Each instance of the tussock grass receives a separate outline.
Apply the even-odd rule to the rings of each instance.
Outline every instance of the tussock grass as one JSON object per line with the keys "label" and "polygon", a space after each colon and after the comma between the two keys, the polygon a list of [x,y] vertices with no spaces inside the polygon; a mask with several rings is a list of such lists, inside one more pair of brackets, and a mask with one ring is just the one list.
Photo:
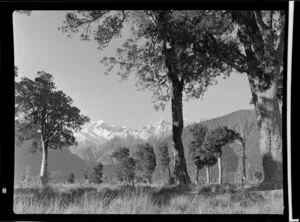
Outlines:
{"label": "tussock grass", "polygon": [[220,185],[215,184],[200,186],[193,186],[187,189],[171,186],[147,186],[139,185],[135,187],[124,185],[108,185],[104,184],[98,185],[79,183],[81,184],[53,184],[47,187],[43,188],[37,185],[16,187],[14,191],[14,212],[18,214],[113,214],[283,214],[283,197],[282,190],[270,191],[251,191],[235,185],[230,184]]}

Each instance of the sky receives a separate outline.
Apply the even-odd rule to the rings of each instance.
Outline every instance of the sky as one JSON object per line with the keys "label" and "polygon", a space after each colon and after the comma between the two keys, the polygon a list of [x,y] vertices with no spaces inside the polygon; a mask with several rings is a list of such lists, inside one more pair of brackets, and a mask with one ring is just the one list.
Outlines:
{"label": "sky", "polygon": [[[74,100],[73,104],[79,108],[83,114],[89,116],[92,121],[102,120],[109,124],[117,126],[125,126],[135,129],[140,129],[146,125],[151,125],[163,119],[171,122],[171,110],[170,101],[166,106],[164,111],[155,111],[152,104],[151,92],[147,91],[138,91],[135,85],[135,80],[133,76],[127,80],[121,82],[116,69],[108,75],[104,74],[106,67],[99,61],[105,56],[111,56],[115,55],[115,51],[121,44],[124,40],[124,38],[114,40],[108,47],[103,50],[99,50],[96,42],[92,41],[80,41],[78,37],[69,38],[58,29],[63,23],[66,11],[33,11],[30,16],[14,13],[13,17],[15,64],[18,68],[18,75],[17,80],[24,76],[29,78],[34,79],[38,71],[44,71],[53,75],[57,88],[63,91]],[[244,74],[233,72],[228,79],[218,78],[216,86],[211,86],[201,99],[195,99],[183,102],[183,115],[185,120],[192,121],[198,121],[202,118],[208,119],[224,115],[237,110],[244,109],[253,109],[253,105],[249,104],[251,98],[251,94],[247,76]]]}

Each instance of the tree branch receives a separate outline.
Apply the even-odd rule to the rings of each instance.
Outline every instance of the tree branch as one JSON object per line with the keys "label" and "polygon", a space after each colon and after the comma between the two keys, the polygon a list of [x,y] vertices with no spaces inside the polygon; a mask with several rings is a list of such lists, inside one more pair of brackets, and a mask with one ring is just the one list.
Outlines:
{"label": "tree branch", "polygon": [[[229,65],[238,71],[242,73],[249,71],[245,68],[243,68],[237,64],[229,58],[224,56],[223,57],[222,51],[219,46],[219,44],[212,34],[209,34],[210,37],[214,43],[214,46],[216,46],[216,48],[217,49],[213,50],[214,55],[215,53],[219,59],[225,63]],[[243,56],[240,52],[236,51],[235,50],[235,54],[237,54],[243,60],[245,60],[245,56]],[[233,50],[232,48],[231,50]]]}

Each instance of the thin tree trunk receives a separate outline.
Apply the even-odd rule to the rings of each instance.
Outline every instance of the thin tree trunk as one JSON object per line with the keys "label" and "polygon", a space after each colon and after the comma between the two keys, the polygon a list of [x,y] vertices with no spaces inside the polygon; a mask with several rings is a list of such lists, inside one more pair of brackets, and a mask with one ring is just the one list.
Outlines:
{"label": "thin tree trunk", "polygon": [[241,147],[242,151],[242,155],[241,157],[242,163],[241,163],[242,165],[242,172],[241,181],[243,184],[246,180],[246,152],[245,139],[243,133],[242,136],[241,145],[242,149]]}
{"label": "thin tree trunk", "polygon": [[196,173],[196,181],[198,185],[199,182],[199,168],[197,166]]}
{"label": "thin tree trunk", "polygon": [[168,167],[169,177],[171,177],[172,176],[171,172],[170,167]]}
{"label": "thin tree trunk", "polygon": [[210,173],[209,168],[210,167],[206,166],[206,175],[207,183],[210,183]]}
{"label": "thin tree trunk", "polygon": [[219,156],[218,159],[218,171],[219,169],[218,173],[219,171],[219,176],[218,183],[221,184],[222,184],[222,163],[221,156]]}
{"label": "thin tree trunk", "polygon": [[243,141],[242,146],[243,146],[242,149],[243,149],[242,152],[242,161],[243,171],[243,175],[242,182],[245,182],[246,180],[246,159],[245,148],[245,144]]}
{"label": "thin tree trunk", "polygon": [[182,96],[182,91],[183,87],[180,83],[173,81],[172,86],[172,97],[171,101],[172,111],[172,120],[173,124],[172,129],[172,136],[173,142],[172,140],[173,153],[175,162],[174,171],[176,180],[178,181],[181,186],[187,186],[192,183],[191,182],[187,169],[186,162],[182,140],[183,122]]}
{"label": "thin tree trunk", "polygon": [[163,184],[165,184],[165,180],[164,173],[165,175],[165,170],[162,170],[162,176]]}
{"label": "thin tree trunk", "polygon": [[48,173],[48,148],[46,143],[42,140],[42,161],[40,173],[40,180],[43,186],[45,186],[47,183],[48,177],[47,179]]}
{"label": "thin tree trunk", "polygon": [[250,181],[254,180],[252,178],[251,168],[251,164],[249,160],[248,161],[248,180]]}
{"label": "thin tree trunk", "polygon": [[282,176],[283,178],[282,171],[282,123],[277,96],[276,94],[277,86],[276,79],[273,81],[271,81],[269,88],[265,90],[259,90],[259,82],[248,74],[252,93],[254,100],[254,104],[258,122],[259,132],[259,146],[262,156],[262,160],[264,175],[264,179],[262,185],[271,188],[281,188],[283,183]]}

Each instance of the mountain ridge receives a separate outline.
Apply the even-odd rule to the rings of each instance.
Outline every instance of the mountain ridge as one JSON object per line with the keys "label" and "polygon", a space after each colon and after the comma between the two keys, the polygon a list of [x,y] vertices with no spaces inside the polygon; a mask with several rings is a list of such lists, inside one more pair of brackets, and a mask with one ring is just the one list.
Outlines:
{"label": "mountain ridge", "polygon": [[[131,152],[135,151],[137,144],[147,142],[151,143],[154,147],[159,137],[155,137],[155,130],[162,132],[162,136],[168,140],[169,146],[169,151],[172,162],[172,150],[171,125],[168,121],[162,120],[155,124],[148,126],[152,134],[147,140],[130,135],[127,127],[110,126],[103,121],[97,121],[97,124],[90,123],[83,129],[83,133],[88,133],[88,126],[96,129],[95,135],[90,137],[91,141],[85,141],[85,143],[81,143],[76,147],[72,147],[65,149],[64,153],[57,151],[52,151],[49,160],[49,171],[58,171],[60,166],[62,172],[66,174],[73,172],[76,177],[82,177],[83,168],[91,169],[98,161],[104,164],[104,173],[109,174],[113,173],[109,170],[114,164],[110,156],[111,152],[121,146],[125,146],[130,148]],[[210,129],[220,126],[227,126],[234,129],[239,124],[244,126],[247,121],[253,126],[248,136],[248,140],[246,147],[247,160],[251,166],[252,170],[258,170],[262,169],[261,162],[261,157],[258,148],[258,134],[256,122],[256,118],[254,110],[240,110],[212,119],[200,121]],[[32,169],[32,175],[38,175],[41,160],[39,155],[32,155],[27,151],[28,143],[24,147],[16,149],[15,164],[17,161],[17,166],[15,166],[15,177],[20,176],[26,172],[26,166]],[[240,147],[236,144],[230,144],[224,148],[223,156],[222,156],[225,168],[231,172],[238,171],[240,162]],[[195,173],[195,169],[188,157],[188,145],[191,139],[190,127],[197,122],[192,122],[184,127],[182,137],[189,173],[193,179]],[[95,136],[101,132],[107,136],[103,143],[97,141],[101,140]],[[159,164],[158,163],[153,177],[159,177],[161,172]],[[113,129],[117,132],[114,137],[108,132],[104,131],[109,129]],[[217,174],[216,167],[212,168],[212,175]],[[126,131],[123,137],[118,136],[118,133]],[[61,159],[60,155],[64,155],[64,164]],[[22,155],[24,155],[24,159],[22,162]],[[159,130],[157,126],[161,127]]]}

